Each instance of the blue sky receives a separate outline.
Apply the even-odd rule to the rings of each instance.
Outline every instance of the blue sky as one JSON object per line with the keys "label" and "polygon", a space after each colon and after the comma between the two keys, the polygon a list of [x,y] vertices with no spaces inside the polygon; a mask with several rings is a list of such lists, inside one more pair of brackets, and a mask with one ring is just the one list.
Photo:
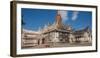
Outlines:
{"label": "blue sky", "polygon": [[[22,13],[20,14],[24,17],[22,18],[24,23],[25,23],[23,26],[24,29],[33,30],[37,30],[40,28],[38,27],[43,28],[43,26],[49,23],[52,24],[55,22],[56,14],[57,14],[57,10],[53,10],[43,9],[34,9],[26,8],[22,8],[21,11]],[[72,28],[76,30],[79,29],[84,28],[88,26],[89,26],[90,30],[92,27],[92,12],[86,11],[73,11],[69,10],[63,11],[61,9],[61,13],[60,11],[62,18],[64,24],[68,24],[68,25],[72,26]]]}

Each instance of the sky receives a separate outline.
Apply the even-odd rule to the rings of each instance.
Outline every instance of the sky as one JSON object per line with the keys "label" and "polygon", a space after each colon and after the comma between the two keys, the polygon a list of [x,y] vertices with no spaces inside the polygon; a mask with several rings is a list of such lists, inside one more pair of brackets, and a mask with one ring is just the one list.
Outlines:
{"label": "sky", "polygon": [[49,23],[52,24],[55,22],[55,17],[56,19],[57,12],[61,15],[63,24],[68,25],[70,25],[74,30],[83,29],[81,28],[86,28],[88,26],[91,30],[92,26],[92,12],[90,11],[80,11],[66,10],[61,10],[57,11],[59,10],[44,9],[36,9],[26,8],[22,8],[21,11],[22,19],[25,24],[24,24],[21,26],[25,29],[37,31],[39,28],[42,28]]}

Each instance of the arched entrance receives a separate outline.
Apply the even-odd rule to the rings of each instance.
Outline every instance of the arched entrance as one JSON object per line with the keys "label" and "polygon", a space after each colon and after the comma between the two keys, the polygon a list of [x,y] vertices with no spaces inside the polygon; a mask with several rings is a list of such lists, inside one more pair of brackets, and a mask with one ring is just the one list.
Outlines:
{"label": "arched entrance", "polygon": [[42,44],[45,44],[45,38],[42,39]]}

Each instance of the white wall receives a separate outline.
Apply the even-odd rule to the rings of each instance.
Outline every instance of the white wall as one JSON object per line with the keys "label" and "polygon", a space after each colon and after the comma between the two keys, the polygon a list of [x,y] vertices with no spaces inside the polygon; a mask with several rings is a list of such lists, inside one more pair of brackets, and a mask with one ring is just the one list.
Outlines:
{"label": "white wall", "polygon": [[[12,0],[0,0],[0,58],[11,58],[10,55],[10,1]],[[99,51],[99,52],[89,53],[83,53],[71,54],[57,55],[43,56],[35,56],[34,58],[99,58],[100,54],[99,56],[100,53],[100,46],[98,45],[99,48],[98,47]],[[94,5],[98,5],[99,9],[100,10],[100,0],[32,0],[35,1],[39,1],[44,2],[42,1],[46,2],[61,3],[75,4],[79,4]],[[100,34],[99,31],[100,33],[100,27],[99,25],[98,28],[98,34]],[[100,18],[100,11],[98,13],[99,16],[98,16],[100,20]],[[99,36],[98,41],[98,43],[99,45],[100,43],[99,41],[100,41],[99,37],[100,38]],[[28,58],[33,58],[32,56],[30,57],[25,57]],[[98,21],[99,23],[100,21],[99,19]],[[100,23],[98,24],[100,25]],[[23,58],[25,58],[24,56]]]}

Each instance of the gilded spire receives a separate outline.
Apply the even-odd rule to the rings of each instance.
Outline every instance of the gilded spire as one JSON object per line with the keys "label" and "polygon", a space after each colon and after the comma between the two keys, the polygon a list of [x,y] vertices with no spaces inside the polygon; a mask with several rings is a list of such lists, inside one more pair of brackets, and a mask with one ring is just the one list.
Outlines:
{"label": "gilded spire", "polygon": [[62,19],[59,11],[57,11],[56,22],[56,26],[58,29],[62,28]]}

